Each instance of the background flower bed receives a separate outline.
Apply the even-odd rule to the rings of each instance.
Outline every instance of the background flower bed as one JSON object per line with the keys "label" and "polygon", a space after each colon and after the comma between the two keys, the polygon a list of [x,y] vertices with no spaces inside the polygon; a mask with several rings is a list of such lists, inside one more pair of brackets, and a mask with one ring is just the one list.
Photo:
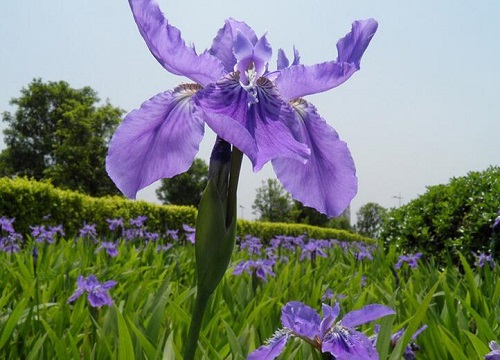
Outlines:
{"label": "background flower bed", "polygon": [[[269,275],[265,281],[244,272],[240,275],[232,275],[233,270],[241,261],[263,258],[267,252],[265,245],[259,248],[258,241],[249,237],[235,249],[230,267],[208,308],[200,341],[200,353],[204,359],[244,359],[248,353],[260,346],[279,327],[281,306],[292,300],[300,301],[314,308],[320,308],[322,301],[327,303],[340,302],[343,313],[374,303],[384,304],[394,309],[397,315],[379,321],[383,327],[390,327],[393,333],[405,326],[409,335],[403,337],[396,350],[386,349],[390,359],[399,359],[412,334],[425,323],[429,327],[416,339],[420,349],[418,359],[464,359],[479,358],[489,352],[488,341],[497,340],[500,333],[497,309],[500,299],[497,270],[486,267],[471,269],[462,256],[461,268],[441,269],[423,256],[415,269],[404,263],[398,271],[394,267],[400,255],[393,246],[388,252],[358,243],[326,241],[322,247],[325,257],[318,254],[313,259],[310,253],[312,247],[300,246],[307,238],[283,237],[280,246],[273,251],[275,263],[273,270],[275,276]],[[140,239],[119,242],[117,257],[111,257],[89,238],[61,238],[51,244],[37,243],[28,237],[20,253],[0,252],[0,352],[7,358],[76,358],[100,359],[104,358],[171,359],[178,358],[186,337],[195,295],[194,248],[186,239],[170,240],[174,245],[166,250],[158,247],[158,241],[165,243],[167,239],[152,241]],[[77,277],[92,275],[102,282],[114,280],[118,283],[109,292],[114,305],[92,308],[84,295],[71,303],[67,301],[75,291]],[[311,348],[292,339],[281,358],[313,359]],[[368,335],[374,335],[373,323],[360,327]],[[37,257],[33,256],[33,245],[37,246]],[[303,249],[309,249],[309,255],[303,256]],[[110,240],[101,236],[98,241]]]}

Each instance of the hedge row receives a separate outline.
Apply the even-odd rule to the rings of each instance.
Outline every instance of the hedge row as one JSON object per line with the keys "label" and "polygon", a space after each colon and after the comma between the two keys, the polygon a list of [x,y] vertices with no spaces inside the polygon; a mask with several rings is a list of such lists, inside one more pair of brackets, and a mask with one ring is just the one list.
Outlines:
{"label": "hedge row", "polygon": [[[148,219],[146,223],[148,230],[162,234],[168,229],[182,229],[183,224],[194,226],[197,213],[196,209],[187,206],[159,205],[141,201],[129,200],[119,196],[95,198],[75,192],[56,188],[50,183],[31,180],[24,178],[0,178],[0,215],[15,219],[14,226],[17,232],[24,234],[32,232],[29,226],[47,224],[48,220],[52,225],[62,224],[67,236],[75,236],[85,223],[96,224],[98,232],[104,232],[108,225],[105,219],[122,218],[127,221],[141,215],[145,215]],[[323,239],[335,239],[349,241],[371,241],[371,240],[344,230],[317,227],[300,224],[268,223],[239,220],[238,225],[238,236],[253,235],[266,241],[277,235],[299,236],[305,234],[310,238]],[[50,214],[49,220],[43,219]]]}

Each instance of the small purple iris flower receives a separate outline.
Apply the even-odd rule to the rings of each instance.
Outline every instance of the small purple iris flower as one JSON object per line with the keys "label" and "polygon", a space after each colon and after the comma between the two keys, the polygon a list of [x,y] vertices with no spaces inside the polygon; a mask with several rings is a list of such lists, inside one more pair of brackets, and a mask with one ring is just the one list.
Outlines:
{"label": "small purple iris flower", "polygon": [[475,256],[475,261],[474,265],[481,268],[485,266],[486,263],[489,263],[490,267],[493,268],[495,267],[495,262],[491,255],[483,252],[478,252],[477,254],[475,253],[471,253]]}
{"label": "small purple iris flower", "polygon": [[96,225],[94,224],[88,224],[84,222],[84,223],[83,227],[79,230],[79,237],[82,238],[91,238],[94,242],[98,242],[97,236]]}
{"label": "small purple iris flower", "polygon": [[114,257],[118,256],[117,244],[113,242],[101,242],[100,246],[96,249],[95,253],[96,253],[104,249],[105,249],[107,254],[112,257]]}
{"label": "small purple iris flower", "polygon": [[323,246],[321,242],[316,241],[312,239],[311,238],[308,242],[302,245],[302,250],[300,258],[300,261],[305,260],[303,259],[315,260],[317,256],[325,257],[326,258],[327,256],[323,250]]}
{"label": "small purple iris flower", "polygon": [[[415,352],[417,352],[420,348],[415,342],[417,336],[421,334],[429,326],[424,325],[420,328],[412,335],[410,343],[406,347],[403,354],[403,358],[406,360],[415,360],[416,356]],[[397,343],[404,334],[405,328],[402,328],[391,336],[391,340],[390,344],[392,348],[396,347]],[[376,325],[375,328],[376,335],[372,336],[372,340],[376,346],[376,343],[378,338],[378,334],[380,326]]]}
{"label": "small purple iris flower", "polygon": [[69,298],[67,302],[70,303],[74,301],[78,298],[85,293],[87,293],[89,302],[92,307],[101,307],[104,305],[112,306],[113,302],[108,292],[108,290],[115,286],[118,282],[111,280],[101,284],[94,275],[89,275],[86,279],[80,275],[77,279],[77,288],[73,295]]}
{"label": "small purple iris flower", "polygon": [[416,253],[414,254],[401,255],[396,263],[394,268],[399,269],[404,265],[402,264],[407,263],[410,268],[415,269],[418,267],[418,259],[420,259],[422,255],[422,253]]}
{"label": "small purple iris flower", "polygon": [[4,216],[0,217],[0,230],[1,230],[8,233],[14,233],[15,231],[13,225],[14,220],[15,222],[15,218],[12,218],[10,219]]}
{"label": "small purple iris flower", "polygon": [[382,317],[395,314],[394,310],[382,305],[375,304],[367,305],[361,309],[349,312],[340,320],[336,322],[340,309],[338,302],[333,307],[323,304],[323,310],[324,318],[322,319],[315,310],[300,302],[293,301],[286,304],[282,309],[281,321],[284,328],[276,332],[266,345],[260,347],[248,356],[247,360],[273,359],[280,355],[291,336],[298,337],[315,347],[323,353],[329,353],[334,356],[336,360],[363,360],[378,359],[378,354],[371,340],[364,334],[355,330],[355,327],[375,320]]}
{"label": "small purple iris flower", "polygon": [[186,224],[183,224],[183,229],[185,232],[186,239],[192,244],[195,244],[195,239],[196,229]]}
{"label": "small purple iris flower", "polygon": [[357,181],[353,159],[346,144],[318,113],[314,106],[301,97],[308,95],[323,92],[342,84],[359,69],[362,56],[379,26],[374,19],[354,21],[351,32],[337,42],[338,59],[310,66],[300,65],[298,52],[294,50],[294,59],[291,65],[283,50],[278,51],[276,71],[268,71],[272,50],[264,34],[260,39],[246,23],[231,19],[226,20],[224,27],[219,30],[210,48],[199,54],[182,39],[181,32],[166,19],[155,0],[129,0],[134,19],[151,53],[166,70],[174,74],[187,77],[195,83],[181,85],[170,91],[162,92],[143,103],[140,108],[128,114],[110,142],[106,165],[108,173],[120,190],[128,197],[135,198],[138,191],[162,178],[170,178],[188,170],[194,159],[203,136],[205,123],[220,137],[240,150],[251,160],[254,171],[260,170],[267,162],[271,161],[278,178],[295,199],[330,216],[336,216],[343,212],[357,192]]}
{"label": "small purple iris flower", "polygon": [[500,232],[500,211],[498,211],[498,217],[496,218],[492,227],[494,231],[499,232]]}
{"label": "small purple iris flower", "polygon": [[489,346],[491,350],[491,352],[484,356],[484,359],[489,360],[500,360],[500,347],[496,341],[491,341],[489,344]]}
{"label": "small purple iris flower", "polygon": [[236,265],[233,271],[232,275],[241,275],[244,271],[251,275],[253,273],[259,278],[266,282],[268,281],[268,276],[274,277],[275,275],[273,268],[274,264],[275,266],[275,261],[269,259],[267,260],[260,259],[256,260],[250,260],[242,261]]}

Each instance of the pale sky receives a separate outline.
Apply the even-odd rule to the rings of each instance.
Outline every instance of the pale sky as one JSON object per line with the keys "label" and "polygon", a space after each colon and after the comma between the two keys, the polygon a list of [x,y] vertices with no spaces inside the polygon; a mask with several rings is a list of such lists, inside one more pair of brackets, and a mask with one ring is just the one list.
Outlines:
{"label": "pale sky", "polygon": [[[352,213],[368,202],[375,202],[385,207],[398,206],[396,197],[401,193],[403,205],[426,191],[426,186],[449,182],[450,178],[500,164],[499,124],[500,120],[500,1],[464,0],[377,1],[291,0],[260,0],[248,1],[226,0],[199,1],[191,0],[159,0],[169,21],[181,30],[186,42],[194,44],[199,52],[210,46],[213,38],[225,19],[231,17],[247,22],[260,36],[266,32],[273,51],[274,66],[278,47],[291,55],[294,44],[300,52],[302,64],[312,64],[336,58],[336,42],[350,30],[352,20],[374,17],[379,23],[379,29],[362,59],[361,70],[343,85],[325,93],[307,97],[348,144],[356,163],[360,189],[352,204]],[[21,0],[4,2],[0,16],[0,111],[14,111],[7,102],[38,76],[45,81],[66,81],[73,87],[90,86],[114,105],[130,111],[152,96],[188,80],[168,73],[150,54],[135,25],[126,0]],[[255,190],[266,179],[275,176],[270,164],[258,173],[253,173],[247,158],[243,165],[239,193],[240,214],[251,219]],[[207,161],[215,138],[211,130],[206,126],[206,136],[197,155]],[[139,194],[139,198],[157,202],[153,185]],[[0,149],[5,148],[1,136]],[[0,130],[6,127],[0,122]]]}

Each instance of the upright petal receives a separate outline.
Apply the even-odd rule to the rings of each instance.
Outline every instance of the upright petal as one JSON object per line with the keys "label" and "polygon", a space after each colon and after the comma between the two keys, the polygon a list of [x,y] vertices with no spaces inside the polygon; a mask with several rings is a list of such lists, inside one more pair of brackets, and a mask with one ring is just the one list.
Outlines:
{"label": "upright petal", "polygon": [[326,304],[322,304],[323,314],[324,317],[321,322],[320,327],[320,338],[323,338],[330,329],[338,316],[340,312],[340,307],[338,302],[336,302],[333,308]]}
{"label": "upright petal", "polygon": [[313,342],[319,334],[319,328],[321,319],[317,312],[309,306],[297,301],[290,301],[282,309],[281,321],[284,327],[293,331],[296,335],[309,340]]}
{"label": "upright petal", "polygon": [[196,85],[185,85],[177,88],[173,91],[164,92],[157,95],[142,104],[140,108],[129,113],[115,133],[110,143],[106,164],[107,172],[117,186],[127,197],[134,198],[139,190],[162,178],[169,178],[188,170],[198,150],[204,131],[204,123],[194,111],[194,106],[190,100],[195,91],[200,88]]}
{"label": "upright petal", "polygon": [[277,157],[288,157],[296,159],[298,163],[306,162],[309,152],[307,146],[295,140],[290,128],[295,116],[289,105],[281,100],[271,82],[262,78],[257,82],[255,98],[259,100],[251,105],[247,91],[242,88],[236,75],[232,74],[223,78],[215,84],[210,85],[198,92],[193,99],[200,108],[204,110],[204,120],[220,137],[234,145],[248,156],[253,163],[254,171],[260,170],[265,163]]}
{"label": "upright petal", "polygon": [[153,0],[129,0],[133,15],[140,32],[153,56],[159,61],[162,66],[170,72],[177,75],[186,76],[198,84],[205,85],[215,81],[226,72],[222,63],[219,59],[207,52],[197,55],[194,48],[186,46],[179,30],[170,24],[161,11],[157,3]]}
{"label": "upright petal", "polygon": [[292,66],[281,70],[278,75],[275,82],[283,99],[289,100],[301,97],[307,95],[326,91],[340,85],[347,80],[355,72],[360,69],[360,61],[363,54],[375,33],[378,25],[375,20],[354,21],[351,32],[337,42],[338,56],[337,61],[330,61],[310,66],[300,65]]}
{"label": "upright petal", "polygon": [[348,313],[342,318],[341,323],[343,326],[350,327],[355,327],[359,325],[367,323],[386,316],[395,314],[396,312],[392,309],[386,306],[381,305],[377,304],[370,304],[358,310],[352,311]]}
{"label": "upright petal", "polygon": [[237,31],[239,31],[245,35],[254,45],[258,40],[253,30],[245,23],[229,18],[231,19],[226,20],[224,27],[219,30],[216,37],[213,41],[212,47],[210,48],[209,53],[218,58],[222,63],[226,72],[232,72],[236,63],[236,59],[233,50],[233,46],[237,35]]}
{"label": "upright petal", "polygon": [[297,126],[295,130],[296,139],[307,145],[312,152],[308,163],[302,164],[292,159],[280,158],[274,159],[272,163],[278,178],[295,199],[329,216],[338,216],[345,210],[357,191],[357,178],[353,159],[345,142],[341,141],[335,130],[328,125],[324,119],[320,117],[315,108],[304,100],[292,102],[292,107],[296,110]]}

